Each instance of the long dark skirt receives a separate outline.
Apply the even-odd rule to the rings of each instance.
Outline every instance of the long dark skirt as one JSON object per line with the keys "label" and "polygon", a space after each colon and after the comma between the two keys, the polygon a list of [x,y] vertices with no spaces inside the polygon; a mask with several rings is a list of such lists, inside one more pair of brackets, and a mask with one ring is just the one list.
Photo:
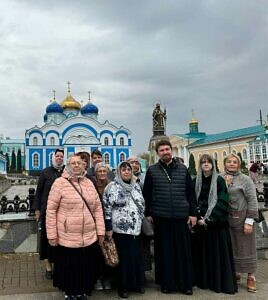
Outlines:
{"label": "long dark skirt", "polygon": [[115,268],[108,266],[105,262],[105,260],[101,249],[99,245],[96,246],[95,266],[95,280],[100,279],[114,279],[115,275]]}
{"label": "long dark skirt", "polygon": [[119,260],[119,264],[117,268],[117,283],[118,289],[136,290],[138,291],[144,287],[144,283],[145,279],[143,259],[141,251],[140,238],[136,236],[125,234],[114,233],[113,235],[116,246],[118,252]]}
{"label": "long dark skirt", "polygon": [[218,293],[221,292],[231,294],[237,293],[237,285],[236,281],[231,239],[228,227],[228,225],[215,224],[213,225],[208,225],[206,229],[202,226],[195,226],[195,232],[192,236],[192,246],[194,274],[194,281],[197,286],[202,289],[210,289]]}
{"label": "long dark skirt", "polygon": [[162,290],[175,291],[179,290],[183,292],[188,290],[192,290],[192,265],[191,248],[190,235],[186,219],[175,219],[154,217],[154,243],[155,265],[155,279],[157,284],[159,284]]}
{"label": "long dark skirt", "polygon": [[46,228],[46,215],[42,215],[40,219],[41,225],[40,237],[39,242],[39,252],[40,260],[48,259],[49,261],[49,262],[53,263],[54,261],[54,251],[55,247],[51,247],[48,242]]}
{"label": "long dark skirt", "polygon": [[61,246],[56,247],[55,255],[54,270],[53,281],[53,285],[63,291],[69,295],[75,295],[86,294],[90,295],[92,290],[95,278],[94,277],[94,265],[96,249],[97,244],[95,243],[89,246],[81,248],[69,248]]}

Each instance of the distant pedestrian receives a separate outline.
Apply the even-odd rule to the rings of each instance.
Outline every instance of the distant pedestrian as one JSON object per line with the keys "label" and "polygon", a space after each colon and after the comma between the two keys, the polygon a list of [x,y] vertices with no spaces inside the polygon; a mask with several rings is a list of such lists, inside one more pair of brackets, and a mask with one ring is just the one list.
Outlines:
{"label": "distant pedestrian", "polygon": [[64,149],[56,149],[53,155],[52,160],[52,166],[45,168],[40,174],[36,191],[33,208],[35,209],[36,220],[39,224],[40,235],[39,246],[39,250],[40,260],[45,260],[46,276],[47,279],[52,279],[52,264],[54,260],[54,249],[49,244],[47,239],[46,226],[46,215],[47,201],[50,190],[53,183],[57,178],[61,176],[64,168],[63,160],[64,160]]}
{"label": "distant pedestrian", "polygon": [[253,180],[254,184],[260,183],[259,182],[259,173],[261,169],[261,164],[258,162],[253,162],[253,163],[250,167],[249,171],[250,177]]}
{"label": "distant pedestrian", "polygon": [[225,171],[223,175],[227,185],[230,198],[230,204],[229,221],[234,257],[237,280],[240,280],[240,273],[248,273],[247,282],[247,290],[250,292],[256,292],[256,280],[255,275],[257,267],[256,239],[255,234],[254,218],[258,218],[258,206],[256,194],[256,189],[251,179],[240,171],[241,163],[239,156],[234,154],[230,154],[224,158],[224,165]]}

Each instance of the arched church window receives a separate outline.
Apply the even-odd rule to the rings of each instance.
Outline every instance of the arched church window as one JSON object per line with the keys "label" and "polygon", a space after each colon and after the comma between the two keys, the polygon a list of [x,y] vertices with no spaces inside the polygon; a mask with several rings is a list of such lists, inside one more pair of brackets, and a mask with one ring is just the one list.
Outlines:
{"label": "arched church window", "polygon": [[218,153],[216,152],[214,152],[213,157],[216,162],[218,159]]}
{"label": "arched church window", "polygon": [[33,153],[33,165],[34,167],[38,167],[39,165],[39,156],[36,152],[34,155]]}
{"label": "arched church window", "polygon": [[108,137],[105,137],[104,140],[104,144],[105,146],[109,145],[109,141]]}
{"label": "arched church window", "polygon": [[52,166],[52,163],[53,153],[52,151],[49,155],[49,165]]}
{"label": "arched church window", "polygon": [[33,145],[36,146],[38,145],[38,141],[37,137],[33,137]]}
{"label": "arched church window", "polygon": [[234,148],[232,151],[232,154],[237,154],[237,152]]}
{"label": "arched church window", "polygon": [[225,151],[223,151],[223,157],[224,159],[227,155],[227,152]]}
{"label": "arched church window", "polygon": [[245,160],[247,160],[247,150],[245,149],[243,149],[242,154],[242,158]]}
{"label": "arched church window", "polygon": [[104,160],[105,164],[109,165],[110,163],[110,157],[108,153],[104,154]]}
{"label": "arched church window", "polygon": [[50,145],[53,146],[55,145],[55,137],[51,137],[50,140]]}
{"label": "arched church window", "polygon": [[120,146],[124,146],[124,138],[122,136],[120,139]]}
{"label": "arched church window", "polygon": [[120,163],[124,161],[125,161],[125,155],[126,154],[122,153],[120,155]]}

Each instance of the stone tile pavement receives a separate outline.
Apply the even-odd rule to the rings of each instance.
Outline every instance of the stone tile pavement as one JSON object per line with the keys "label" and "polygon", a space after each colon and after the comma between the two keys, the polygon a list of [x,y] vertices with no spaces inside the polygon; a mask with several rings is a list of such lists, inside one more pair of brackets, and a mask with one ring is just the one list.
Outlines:
{"label": "stone tile pavement", "polygon": [[[64,299],[63,294],[53,287],[51,281],[46,279],[45,276],[43,266],[36,253],[25,253],[23,254],[0,254],[0,300],[52,300],[57,300]],[[179,293],[170,294],[166,295],[161,293],[153,281],[153,275],[151,271],[146,274],[148,281],[148,286],[144,295],[136,294],[130,294],[130,299],[137,299],[141,300],[150,299],[162,299],[166,300],[173,299],[236,299],[253,299],[268,300],[268,260],[258,260],[258,270],[257,274],[258,290],[256,294],[248,293],[246,290],[245,285],[246,277],[243,277],[242,283],[239,286],[239,292],[235,295],[217,294],[213,292],[196,288],[194,288],[194,296],[186,296]],[[107,291],[103,292],[95,291],[90,299],[118,299],[116,291]]]}

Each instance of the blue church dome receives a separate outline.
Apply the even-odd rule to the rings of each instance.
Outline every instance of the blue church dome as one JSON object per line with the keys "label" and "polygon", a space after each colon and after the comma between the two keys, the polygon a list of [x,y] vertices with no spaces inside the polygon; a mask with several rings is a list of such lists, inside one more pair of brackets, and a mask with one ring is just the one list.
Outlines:
{"label": "blue church dome", "polygon": [[44,122],[46,122],[48,118],[47,113],[45,113],[43,118]]}
{"label": "blue church dome", "polygon": [[98,114],[98,107],[90,102],[89,102],[81,108],[81,113],[82,115],[87,114]]}
{"label": "blue church dome", "polygon": [[46,113],[63,113],[63,109],[62,106],[55,101],[54,101],[48,105],[46,109]]}

